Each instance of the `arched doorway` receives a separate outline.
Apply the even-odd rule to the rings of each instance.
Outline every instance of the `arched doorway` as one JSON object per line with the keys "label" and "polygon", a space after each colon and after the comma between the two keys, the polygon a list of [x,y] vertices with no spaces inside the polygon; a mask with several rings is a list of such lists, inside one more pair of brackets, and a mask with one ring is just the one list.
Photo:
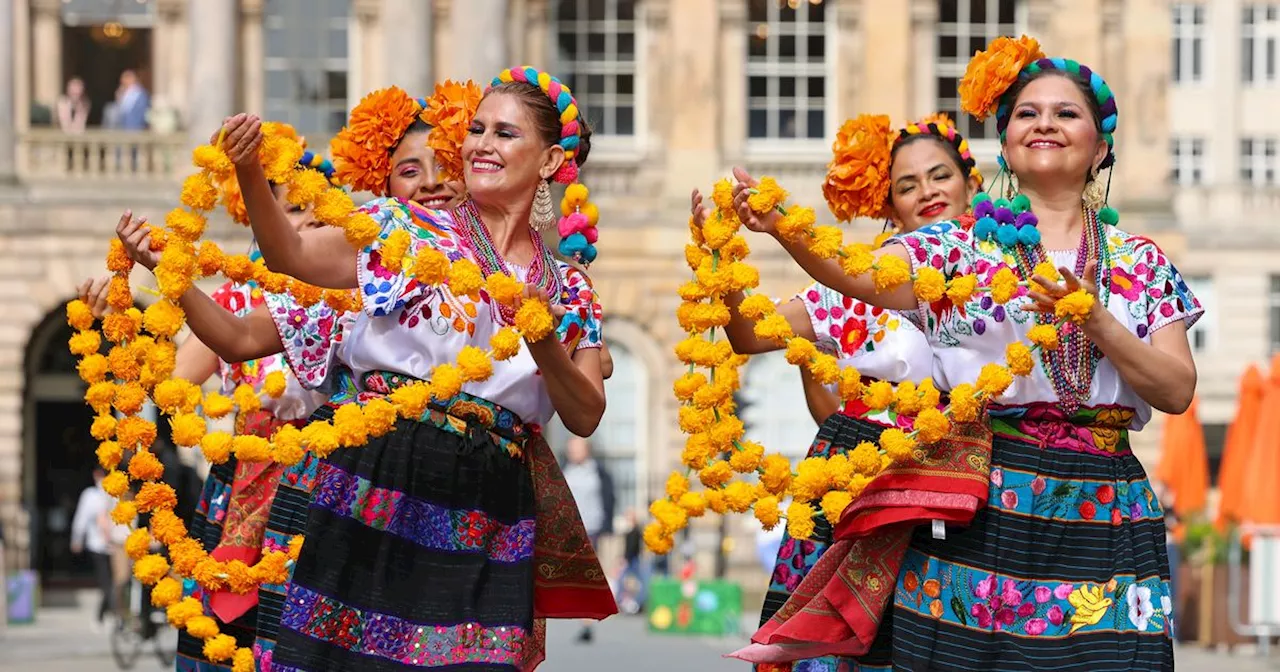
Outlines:
{"label": "arched doorway", "polygon": [[33,331],[26,347],[23,410],[23,505],[28,513],[31,528],[30,567],[39,572],[46,587],[92,585],[92,572],[86,558],[74,556],[70,550],[70,523],[81,491],[92,484],[92,470],[96,462],[96,442],[88,433],[94,416],[83,399],[86,386],[76,373],[77,358],[68,351],[67,343],[73,332],[66,322],[64,309],[60,306],[45,316]]}

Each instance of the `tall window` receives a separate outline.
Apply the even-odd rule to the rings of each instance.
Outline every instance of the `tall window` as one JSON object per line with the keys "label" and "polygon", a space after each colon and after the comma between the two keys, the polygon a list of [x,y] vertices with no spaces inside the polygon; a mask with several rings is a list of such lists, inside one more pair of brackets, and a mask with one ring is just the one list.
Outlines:
{"label": "tall window", "polygon": [[1244,183],[1256,186],[1272,186],[1276,184],[1276,164],[1277,140],[1273,138],[1246,138],[1241,140],[1240,161],[1240,178]]}
{"label": "tall window", "polygon": [[555,13],[556,72],[571,89],[595,132],[602,135],[633,136],[637,133],[637,37],[636,0],[559,0],[554,3]]}
{"label": "tall window", "polygon": [[937,45],[936,84],[937,110],[948,113],[958,124],[959,130],[971,140],[992,139],[997,138],[994,117],[983,124],[960,112],[958,86],[967,65],[975,52],[985,49],[989,42],[999,36],[1017,35],[1018,2],[1014,0],[940,0]]}
{"label": "tall window", "polygon": [[345,124],[348,92],[348,31],[350,0],[267,0],[264,10],[265,46],[265,118],[289,122],[314,145],[331,137]]}
{"label": "tall window", "polygon": [[763,445],[768,453],[778,452],[794,460],[805,457],[817,428],[808,410],[798,369],[786,361],[784,353],[775,352],[754,357],[745,369],[741,397],[746,405],[740,412],[740,417],[748,425],[747,437]]}
{"label": "tall window", "polygon": [[1201,275],[1197,276],[1187,276],[1183,278],[1190,289],[1200,302],[1205,312],[1187,334],[1193,352],[1198,354],[1206,352],[1213,347],[1216,336],[1216,298],[1214,290],[1214,284],[1212,276]]}
{"label": "tall window", "polygon": [[1277,39],[1280,35],[1280,5],[1256,3],[1243,6],[1243,13],[1241,66],[1243,81],[1247,83],[1274,83],[1277,78]]}
{"label": "tall window", "polygon": [[1175,83],[1201,82],[1203,75],[1204,36],[1205,30],[1205,9],[1200,3],[1179,3],[1172,6],[1173,33],[1172,50],[1172,78]]}
{"label": "tall window", "polygon": [[1187,186],[1203,184],[1204,179],[1204,165],[1205,161],[1204,142],[1202,138],[1175,137],[1171,139],[1171,180],[1174,184]]}
{"label": "tall window", "polygon": [[[590,438],[593,456],[605,466],[614,482],[618,516],[623,515],[628,507],[635,507],[642,513],[649,503],[641,500],[647,495],[642,486],[647,475],[641,472],[641,447],[646,440],[644,432],[649,425],[649,408],[646,402],[648,391],[648,372],[641,359],[617,342],[609,342],[610,353],[614,362],[614,374],[604,383],[607,401],[606,410],[594,435]],[[549,436],[558,453],[562,455],[569,433],[558,416],[550,423]]]}
{"label": "tall window", "polygon": [[829,112],[827,68],[832,22],[827,21],[828,3],[809,0],[749,0],[749,31],[746,69],[747,79],[748,137],[753,140],[774,139],[798,139],[821,140],[825,138]]}
{"label": "tall window", "polygon": [[1270,275],[1269,302],[1269,337],[1270,349],[1272,353],[1280,352],[1280,275],[1274,275]]}

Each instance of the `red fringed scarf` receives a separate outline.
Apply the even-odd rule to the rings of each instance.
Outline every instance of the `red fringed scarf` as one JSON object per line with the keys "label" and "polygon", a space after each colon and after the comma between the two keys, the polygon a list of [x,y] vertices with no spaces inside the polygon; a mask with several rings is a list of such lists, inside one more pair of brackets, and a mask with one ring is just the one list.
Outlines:
{"label": "red fringed scarf", "polygon": [[[877,478],[846,508],[835,528],[833,545],[826,551],[785,604],[752,638],[753,643],[729,656],[758,664],[776,664],[826,656],[858,656],[868,652],[895,589],[897,577],[915,525],[940,520],[952,525],[967,525],[988,498],[991,445],[991,432],[986,422],[957,425],[946,439],[930,447],[924,460],[891,466]],[[845,413],[857,413],[857,408],[846,408]]]}

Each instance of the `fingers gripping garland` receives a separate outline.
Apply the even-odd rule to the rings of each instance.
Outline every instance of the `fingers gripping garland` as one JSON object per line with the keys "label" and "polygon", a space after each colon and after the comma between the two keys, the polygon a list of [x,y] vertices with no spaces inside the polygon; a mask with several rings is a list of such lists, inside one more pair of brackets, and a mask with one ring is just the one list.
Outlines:
{"label": "fingers gripping garland", "polygon": [[[465,382],[486,380],[493,372],[492,360],[506,360],[519,352],[521,336],[533,342],[553,332],[555,323],[545,302],[536,299],[519,302],[525,288],[514,278],[500,273],[484,277],[475,263],[465,259],[453,263],[434,249],[405,258],[408,242],[393,233],[380,245],[385,265],[402,267],[421,282],[432,285],[448,284],[453,293],[477,297],[482,288],[503,305],[520,304],[514,319],[516,328],[505,327],[492,337],[490,352],[469,346],[460,352],[457,366],[448,363],[434,369],[431,381],[403,387],[388,398],[340,408],[332,422],[312,423],[301,430],[286,424],[269,439],[206,431],[205,417],[222,418],[234,410],[255,411],[261,403],[253,388],[241,384],[230,399],[216,392],[203,395],[193,383],[171,379],[176,353],[172,340],[186,318],[175,300],[191,287],[193,276],[220,273],[236,281],[256,280],[268,291],[288,291],[301,303],[325,298],[340,311],[359,308],[346,292],[329,293],[268,271],[244,257],[226,257],[208,241],[195,246],[207,223],[202,212],[214,208],[221,193],[213,185],[234,179],[231,162],[218,146],[201,146],[192,155],[201,171],[185,181],[181,200],[188,210],[176,209],[166,219],[168,230],[152,230],[163,250],[155,270],[161,298],[144,312],[135,309],[127,278],[133,264],[120,241],[113,239],[106,264],[114,274],[107,299],[116,312],[103,318],[103,331],[115,345],[106,356],[99,354],[101,339],[87,305],[77,300],[68,304],[68,320],[78,332],[68,343],[72,352],[81,357],[79,372],[90,386],[85,398],[98,414],[93,426],[100,461],[110,472],[103,486],[117,499],[129,491],[131,479],[144,481],[134,502],[118,501],[111,518],[121,524],[130,524],[139,512],[152,514],[151,526],[133,531],[127,545],[139,581],[154,586],[153,603],[167,608],[170,621],[205,642],[204,654],[213,662],[232,660],[236,672],[253,670],[252,650],[236,647],[234,638],[221,633],[198,600],[181,598],[181,586],[169,573],[196,580],[209,591],[230,590],[243,593],[263,583],[285,581],[289,559],[296,558],[303,539],[295,536],[288,553],[268,552],[253,568],[236,561],[221,563],[209,557],[172,512],[177,494],[160,480],[164,468],[148,448],[156,439],[157,425],[137,416],[148,396],[172,421],[174,444],[184,447],[199,445],[210,462],[222,463],[233,454],[243,461],[296,464],[307,450],[323,457],[339,447],[357,446],[392,429],[397,417],[420,418],[429,400],[453,397]],[[290,202],[313,207],[320,222],[343,227],[352,245],[369,246],[379,235],[379,227],[339,189],[329,189],[325,176],[297,167],[304,151],[290,128],[265,124],[260,156],[270,181],[288,186]],[[270,396],[282,395],[286,384],[282,373],[269,375],[263,387]],[[153,538],[167,546],[173,565],[161,555],[148,553]],[[126,451],[135,451],[125,472],[118,469]],[[124,416],[118,421],[110,414],[113,408]]]}

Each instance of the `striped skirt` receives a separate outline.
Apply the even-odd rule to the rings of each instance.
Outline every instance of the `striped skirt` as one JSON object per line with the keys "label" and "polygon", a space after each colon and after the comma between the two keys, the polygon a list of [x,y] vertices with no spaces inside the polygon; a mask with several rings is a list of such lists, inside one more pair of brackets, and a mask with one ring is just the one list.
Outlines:
{"label": "striped skirt", "polygon": [[933,539],[928,530],[916,531],[897,582],[892,621],[892,665],[895,670],[1130,672],[1173,669],[1172,615],[1163,513],[1144,471],[1130,449],[1126,428],[1133,411],[1119,408],[1083,409],[1069,418],[1052,406],[992,409],[993,450],[988,504],[965,530],[949,530],[945,539]]}
{"label": "striped skirt", "polygon": [[420,420],[399,420],[394,430],[357,448],[341,449],[319,463],[302,550],[288,588],[271,665],[275,671],[368,670],[379,672],[446,667],[455,670],[517,670],[523,667],[527,650],[537,646],[534,613],[534,558],[535,506],[533,478],[519,451],[529,431],[514,414],[487,401],[461,393],[444,407],[431,408]]}

